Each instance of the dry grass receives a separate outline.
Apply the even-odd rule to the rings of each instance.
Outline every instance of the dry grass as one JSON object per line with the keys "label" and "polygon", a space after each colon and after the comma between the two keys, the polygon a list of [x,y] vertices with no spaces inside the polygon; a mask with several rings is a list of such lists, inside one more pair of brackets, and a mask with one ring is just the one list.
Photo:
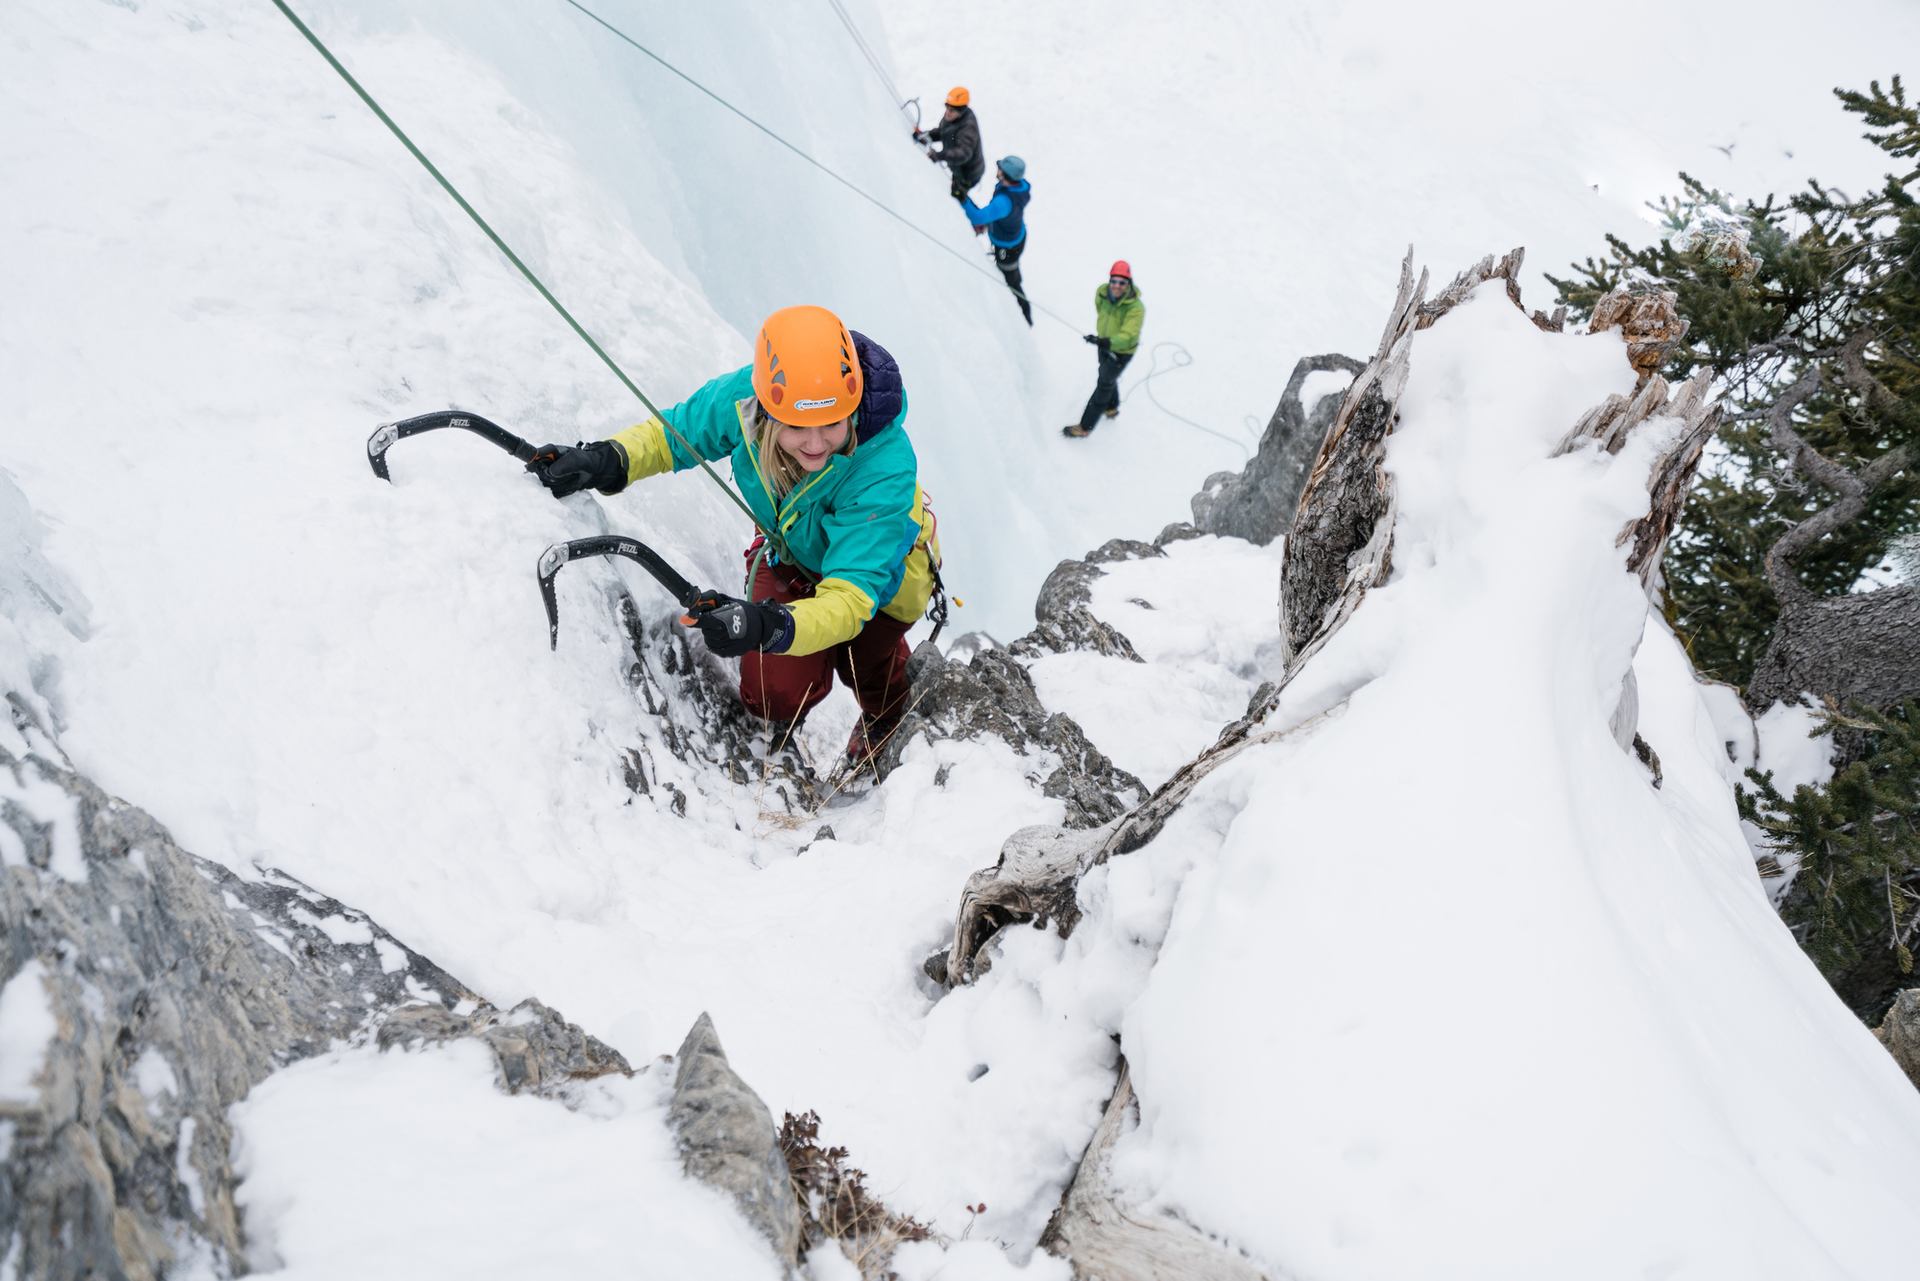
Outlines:
{"label": "dry grass", "polygon": [[930,1226],[891,1210],[865,1188],[865,1173],[847,1163],[847,1148],[820,1146],[818,1114],[810,1110],[802,1115],[786,1114],[778,1137],[803,1214],[803,1238],[807,1249],[832,1240],[857,1267],[864,1281],[894,1281],[890,1265],[895,1249],[904,1242],[927,1240],[933,1236]]}

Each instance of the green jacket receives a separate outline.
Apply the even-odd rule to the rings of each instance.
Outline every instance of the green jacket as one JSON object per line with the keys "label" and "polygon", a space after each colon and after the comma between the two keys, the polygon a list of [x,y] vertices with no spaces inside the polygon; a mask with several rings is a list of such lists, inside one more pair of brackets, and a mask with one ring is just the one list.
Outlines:
{"label": "green jacket", "polygon": [[772,498],[744,423],[754,404],[751,365],[709,381],[685,401],[662,412],[679,436],[671,438],[658,418],[614,434],[629,461],[628,481],[698,466],[687,445],[705,461],[729,460],[738,489],[762,529],[778,529],[797,563],[821,579],[813,595],[791,605],[796,633],[787,654],[810,654],[856,636],[878,608],[903,622],[919,618],[932,592],[932,565],[939,561],[933,521],[917,483],[917,460],[904,426],[905,396],[897,417],[870,430],[862,423],[853,453],[834,456],[777,505]]}
{"label": "green jacket", "polygon": [[1109,297],[1107,285],[1103,284],[1095,289],[1096,318],[1095,336],[1110,339],[1110,351],[1124,356],[1137,350],[1144,321],[1145,308],[1137,286],[1130,285],[1118,302]]}

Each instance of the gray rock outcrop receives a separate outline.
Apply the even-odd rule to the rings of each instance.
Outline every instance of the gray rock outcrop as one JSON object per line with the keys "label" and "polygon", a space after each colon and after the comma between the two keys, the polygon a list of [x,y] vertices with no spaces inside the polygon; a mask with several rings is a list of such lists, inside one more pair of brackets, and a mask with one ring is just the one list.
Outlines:
{"label": "gray rock outcrop", "polygon": [[688,1174],[732,1196],[741,1213],[766,1237],[790,1270],[798,1264],[802,1240],[802,1214],[776,1128],[766,1105],[731,1067],[710,1017],[702,1012],[680,1047],[668,1122],[676,1136]]}
{"label": "gray rock outcrop", "polygon": [[504,1088],[543,1091],[580,1077],[628,1069],[618,1055],[534,1002],[503,1014],[357,911],[274,871],[252,881],[189,853],[148,813],[108,795],[70,767],[44,729],[16,701],[12,716],[33,749],[19,758],[0,749],[0,798],[0,815],[25,852],[25,861],[0,868],[0,983],[38,973],[56,1030],[33,1077],[33,1098],[0,1102],[0,1122],[9,1137],[0,1171],[0,1236],[20,1277],[47,1278],[160,1278],[193,1259],[224,1274],[245,1271],[241,1223],[234,1204],[227,1109],[275,1069],[343,1042],[376,1035],[382,1045],[476,1034],[494,1050]]}
{"label": "gray rock outcrop", "polygon": [[1080,559],[1060,562],[1044,582],[1035,605],[1036,629],[1009,645],[1010,651],[1021,657],[1081,650],[1123,657],[1134,662],[1142,661],[1129,640],[1116,629],[1094,616],[1090,608],[1092,583],[1104,574],[1103,565],[1120,561],[1155,558],[1165,555],[1160,546],[1128,539],[1113,539]]}
{"label": "gray rock outcrop", "polygon": [[[1141,781],[1100,753],[1071,716],[1046,711],[1024,662],[1053,652],[1088,651],[1141,661],[1128,638],[1090,612],[1091,583],[1103,574],[1102,564],[1165,555],[1160,545],[1116,538],[1078,560],[1061,562],[1044,583],[1036,605],[1036,628],[1006,647],[972,647],[966,663],[947,658],[931,645],[922,644],[909,661],[914,701],[899,727],[878,752],[877,765],[882,778],[896,768],[909,746],[919,740],[998,738],[1036,763],[1033,777],[1043,794],[1065,802],[1067,828],[1092,828],[1114,820],[1147,796]],[[1174,526],[1164,537],[1192,536],[1185,526]]]}
{"label": "gray rock outcrop", "polygon": [[1300,399],[1304,383],[1311,373],[1338,371],[1357,375],[1363,367],[1362,362],[1335,352],[1299,359],[1263,434],[1257,452],[1240,472],[1214,472],[1191,500],[1194,528],[1203,533],[1235,537],[1264,546],[1288,531],[1310,469],[1343,399],[1344,391],[1318,396],[1310,412]]}

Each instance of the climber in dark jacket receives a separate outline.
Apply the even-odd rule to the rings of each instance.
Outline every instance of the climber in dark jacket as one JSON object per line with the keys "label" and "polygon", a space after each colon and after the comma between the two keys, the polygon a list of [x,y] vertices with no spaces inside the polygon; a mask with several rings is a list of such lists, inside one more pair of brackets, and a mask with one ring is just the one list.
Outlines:
{"label": "climber in dark jacket", "polygon": [[995,264],[1013,293],[1027,323],[1032,326],[1032,305],[1022,289],[1022,278],[1018,263],[1024,249],[1027,235],[1023,214],[1031,195],[1029,184],[1025,180],[1025,161],[1010,154],[998,162],[993,195],[985,206],[977,206],[964,195],[957,197],[975,231],[984,230],[992,246]]}
{"label": "climber in dark jacket", "polygon": [[930,131],[914,130],[915,142],[938,144],[938,151],[929,146],[928,157],[936,164],[947,164],[952,174],[951,193],[956,199],[966,196],[985,175],[985,163],[977,120],[969,105],[969,92],[964,86],[955,86],[947,96],[942,121]]}

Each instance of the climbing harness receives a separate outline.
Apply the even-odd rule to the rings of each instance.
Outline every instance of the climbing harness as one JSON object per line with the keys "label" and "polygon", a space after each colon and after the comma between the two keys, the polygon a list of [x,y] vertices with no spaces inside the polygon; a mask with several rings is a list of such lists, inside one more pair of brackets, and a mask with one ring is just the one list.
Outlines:
{"label": "climbing harness", "polygon": [[[935,644],[949,619],[948,597],[938,564],[932,564],[933,591],[925,617],[934,624],[926,643]],[[964,604],[956,599],[954,603],[959,606]]]}

